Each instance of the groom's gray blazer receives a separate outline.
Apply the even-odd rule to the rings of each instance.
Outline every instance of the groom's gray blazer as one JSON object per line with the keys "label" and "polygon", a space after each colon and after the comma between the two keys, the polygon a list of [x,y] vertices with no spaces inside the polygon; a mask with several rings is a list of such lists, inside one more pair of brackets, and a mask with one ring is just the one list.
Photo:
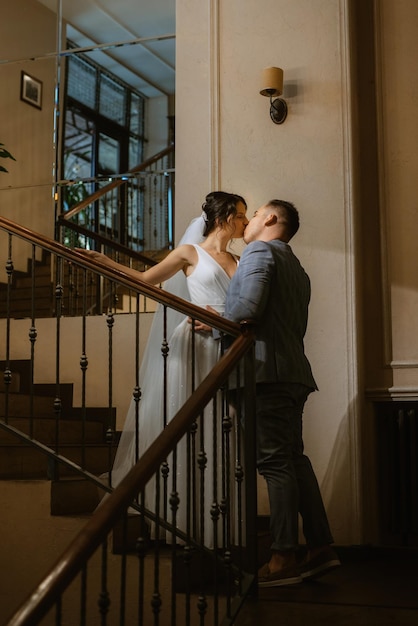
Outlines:
{"label": "groom's gray blazer", "polygon": [[255,355],[256,359],[256,382],[272,383],[277,382],[302,384],[311,389],[317,389],[310,365],[304,351],[304,337],[307,325],[310,296],[310,280],[289,245],[279,240],[274,240],[269,242],[255,241],[248,244],[241,257],[238,268],[231,281],[226,298],[225,317],[233,321],[253,320],[257,323]]}

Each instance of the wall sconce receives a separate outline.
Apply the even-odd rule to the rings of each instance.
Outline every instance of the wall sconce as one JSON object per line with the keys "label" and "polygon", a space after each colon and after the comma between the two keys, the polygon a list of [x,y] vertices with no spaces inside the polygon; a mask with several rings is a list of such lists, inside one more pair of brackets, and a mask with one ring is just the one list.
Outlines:
{"label": "wall sconce", "polygon": [[282,124],[285,120],[287,116],[287,106],[286,101],[280,98],[273,99],[273,96],[280,96],[283,92],[283,69],[276,67],[268,67],[263,70],[262,75],[262,80],[260,93],[261,95],[270,97],[270,117],[275,124]]}

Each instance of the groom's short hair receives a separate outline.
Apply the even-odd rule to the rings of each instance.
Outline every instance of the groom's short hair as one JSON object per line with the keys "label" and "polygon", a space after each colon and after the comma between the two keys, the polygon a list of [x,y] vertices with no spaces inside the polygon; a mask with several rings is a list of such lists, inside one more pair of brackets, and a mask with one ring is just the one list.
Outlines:
{"label": "groom's short hair", "polygon": [[286,222],[289,239],[295,235],[299,228],[300,224],[298,211],[294,205],[290,202],[282,200],[274,199],[268,202],[266,206],[268,207],[275,208],[279,212],[279,216]]}

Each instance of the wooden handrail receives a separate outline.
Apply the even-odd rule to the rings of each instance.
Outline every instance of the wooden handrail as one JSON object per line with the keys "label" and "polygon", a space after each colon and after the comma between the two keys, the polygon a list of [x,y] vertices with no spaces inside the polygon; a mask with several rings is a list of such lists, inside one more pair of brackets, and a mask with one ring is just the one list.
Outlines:
{"label": "wooden handrail", "polygon": [[43,234],[37,233],[4,217],[0,216],[0,228],[42,248],[60,256],[75,264],[90,270],[122,285],[133,291],[149,297],[164,305],[174,309],[185,315],[190,316],[206,323],[223,332],[236,336],[240,335],[240,326],[222,317],[208,311],[147,282],[134,279],[121,270],[116,270],[99,261],[90,258],[51,239]]}
{"label": "wooden handrail", "polygon": [[96,510],[91,518],[71,543],[49,572],[10,619],[5,626],[21,626],[36,623],[50,610],[56,600],[65,590],[79,572],[85,563],[97,549],[135,496],[143,490],[148,482],[184,435],[207,404],[215,392],[226,380],[240,359],[250,348],[253,343],[254,337],[251,329],[243,325],[245,332],[235,340],[227,353],[223,355],[213,369],[140,458],[136,464],[107,499]]}
{"label": "wooden handrail", "polygon": [[[138,252],[112,239],[110,239],[75,223],[68,223],[62,215],[57,218],[58,224],[62,225],[88,238],[92,239],[96,242],[111,249],[125,254],[131,258],[150,266],[157,264],[157,260],[153,259],[145,254]],[[163,249],[168,252],[167,248]]]}
{"label": "wooden handrail", "polygon": [[[61,218],[65,220],[69,220],[89,205],[97,200],[111,190],[120,186],[127,181],[122,178],[118,178],[117,180],[113,181],[104,187],[98,190],[74,206],[73,208],[66,212],[61,214]],[[158,153],[127,172],[127,174],[131,174],[144,171],[160,159],[174,151],[174,146],[171,145]]]}

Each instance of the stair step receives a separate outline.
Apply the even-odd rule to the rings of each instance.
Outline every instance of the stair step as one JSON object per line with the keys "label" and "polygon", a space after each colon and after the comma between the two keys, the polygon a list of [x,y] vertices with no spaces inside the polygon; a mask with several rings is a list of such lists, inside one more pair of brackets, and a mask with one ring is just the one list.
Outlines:
{"label": "stair step", "polygon": [[[51,462],[46,454],[29,445],[3,445],[0,457],[0,479],[45,479],[51,477]],[[109,459],[109,447],[105,444],[89,444],[84,447],[85,454],[84,469],[97,476],[108,471]],[[66,444],[59,447],[60,455],[81,466],[82,462],[82,450],[80,446],[75,444],[71,445]],[[60,477],[74,475],[74,471],[60,463]],[[114,445],[110,453],[112,464],[116,451]]]}
{"label": "stair step", "polygon": [[129,514],[127,518],[116,523],[113,529],[112,548],[113,554],[136,553],[137,549],[137,543],[139,536],[148,541],[150,540],[150,526],[148,521],[142,518],[141,514]]}
{"label": "stair step", "polygon": [[[38,266],[35,273],[35,288],[36,292],[44,288],[52,288],[53,284],[51,277],[50,267],[47,267],[41,270],[41,266]],[[32,275],[23,275],[21,276],[16,276],[14,281],[13,290],[18,291],[28,289],[31,293],[32,287]]]}
{"label": "stair step", "polygon": [[[104,442],[104,430],[102,424],[96,421],[85,421],[84,425],[80,420],[67,420],[60,418],[58,421],[58,441],[62,443],[79,443],[84,440],[85,443],[93,443]],[[7,423],[25,434],[29,435],[31,430],[31,420],[32,422],[32,438],[33,438],[47,445],[52,444],[56,439],[57,419],[36,418],[32,420],[26,417],[10,417]],[[17,444],[17,438],[12,434],[0,428],[0,445],[7,444]],[[24,445],[23,440],[20,444]]]}
{"label": "stair step", "polygon": [[93,512],[100,502],[101,495],[97,486],[89,481],[80,477],[68,477],[65,479],[55,480],[51,481],[51,501],[50,505],[51,515],[74,515],[85,514]]}
{"label": "stair step", "polygon": [[[56,419],[56,414],[54,408],[54,404],[55,400],[53,396],[36,395],[32,397],[33,403],[32,407],[30,394],[14,393],[9,393],[8,398],[7,413],[9,420],[14,417],[27,418],[32,415],[35,418]],[[82,421],[85,414],[86,421],[100,422],[104,428],[114,428],[116,420],[116,409],[107,407],[74,407],[68,406],[65,397],[61,399],[61,410],[60,419],[71,421]],[[0,391],[0,419],[5,419],[6,413],[6,394]]]}
{"label": "stair step", "polygon": [[[0,420],[4,420],[7,406],[8,417],[7,424],[54,450],[59,454],[97,476],[107,472],[115,457],[120,432],[114,433],[114,440],[111,448],[106,442],[106,431],[110,428],[114,429],[116,422],[116,409],[107,407],[73,407],[73,383],[32,383],[32,370],[30,360],[12,360],[7,362],[0,360]],[[34,445],[18,438],[4,428],[0,428],[0,479],[9,480],[51,480],[51,515],[68,515],[89,514],[96,508],[103,494],[96,485],[81,477],[77,472],[61,463],[54,462],[53,458],[39,450]],[[56,396],[60,397],[61,409],[59,419],[55,413],[54,406]],[[10,383],[4,384],[4,373],[6,369],[11,371]],[[58,426],[59,448],[55,446],[56,430]]]}
{"label": "stair step", "polygon": [[[31,278],[26,281],[28,285],[21,285],[20,283],[18,288],[14,287],[11,291],[11,302],[17,302],[23,300],[30,302],[32,298],[32,289]],[[52,288],[50,281],[45,283],[42,285],[36,284],[34,291],[35,307],[38,299],[43,299],[49,298],[50,302],[53,293]]]}
{"label": "stair step", "polygon": [[[6,384],[4,380],[5,366],[5,361],[0,361],[0,393],[16,393],[30,395],[30,382],[31,378],[30,367],[30,363],[28,360],[25,368],[15,364],[18,362],[11,362],[10,366],[11,376],[10,383]],[[50,398],[55,398],[57,394],[57,385],[54,383],[34,383],[32,386],[32,392],[34,396],[47,396]],[[58,392],[61,402],[62,407],[66,406],[71,407],[73,399],[73,383],[60,383]],[[21,370],[16,368],[22,367]]]}
{"label": "stair step", "polygon": [[[1,317],[6,317],[7,312],[12,319],[17,319],[32,318],[31,300],[20,300],[16,301],[11,301],[9,311],[6,310],[6,304],[0,304],[0,313]],[[34,318],[48,318],[52,317],[51,299],[44,298],[46,299],[37,299],[34,314]]]}
{"label": "stair step", "polygon": [[[46,396],[35,396],[31,399],[30,394],[13,393],[9,393],[7,399],[5,393],[0,393],[0,416],[6,416],[6,404],[8,411],[8,417],[26,417],[33,414],[33,417],[55,417],[54,404],[54,398]],[[31,411],[31,405],[32,407],[33,413]]]}
{"label": "stair step", "polygon": [[[55,383],[37,383],[33,385],[33,394],[36,396],[47,396],[50,398],[55,398],[57,394],[57,387]],[[73,383],[60,383],[58,394],[60,398],[62,407],[71,407],[73,400]],[[29,379],[23,376],[18,372],[12,372],[12,380],[17,376],[20,380],[19,392],[22,394],[30,395],[29,383]]]}

